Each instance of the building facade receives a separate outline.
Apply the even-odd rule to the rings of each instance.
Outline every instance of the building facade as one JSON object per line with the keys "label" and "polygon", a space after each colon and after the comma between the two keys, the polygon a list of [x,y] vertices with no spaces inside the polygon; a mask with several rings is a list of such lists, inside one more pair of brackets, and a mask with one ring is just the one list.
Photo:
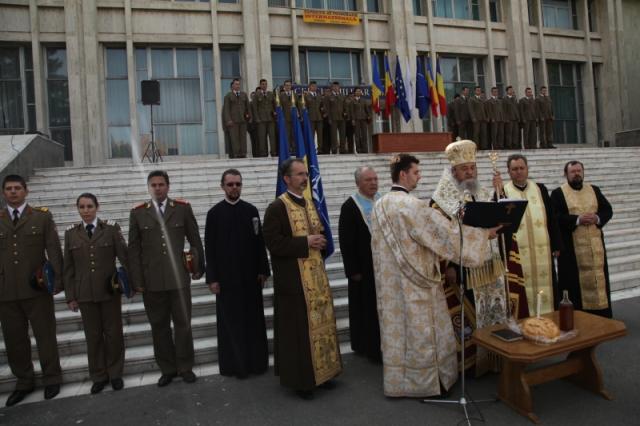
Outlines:
{"label": "building facade", "polygon": [[[549,86],[556,113],[556,143],[598,145],[613,143],[616,131],[640,127],[640,107],[631,112],[640,98],[637,88],[629,89],[628,80],[639,67],[637,31],[624,31],[640,13],[639,2],[628,0],[212,0],[2,0],[0,4],[0,134],[42,131],[65,145],[66,159],[76,165],[98,164],[113,159],[140,158],[151,134],[151,108],[141,104],[141,80],[160,80],[161,104],[153,108],[154,135],[165,155],[227,155],[221,123],[222,100],[233,77],[241,77],[243,90],[252,91],[264,77],[272,88],[287,79],[304,84],[313,79],[322,84],[336,80],[346,85],[371,84],[372,66],[387,53],[393,70],[397,59],[407,64],[415,77],[416,57],[421,55],[435,67],[435,57],[439,57],[448,99],[461,87],[479,85],[488,92],[492,86],[513,86],[520,98],[527,87]],[[304,22],[304,9],[355,11],[358,19],[354,26]],[[407,123],[396,118],[393,128],[398,131],[438,130],[442,120],[421,121],[416,118]]]}

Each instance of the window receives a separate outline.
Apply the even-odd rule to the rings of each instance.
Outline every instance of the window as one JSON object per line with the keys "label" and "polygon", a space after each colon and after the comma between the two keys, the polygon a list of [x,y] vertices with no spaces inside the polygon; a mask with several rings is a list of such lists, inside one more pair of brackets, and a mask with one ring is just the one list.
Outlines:
{"label": "window", "polygon": [[47,97],[49,124],[49,128],[52,139],[60,143],[64,146],[65,154],[65,160],[70,161],[73,159],[72,152],[72,142],[70,122],[70,114],[68,88],[67,57],[65,48],[46,48],[46,55]]}
{"label": "window", "polygon": [[367,0],[366,5],[367,3],[367,11],[370,12],[377,13],[381,12],[380,4],[380,0]]}
{"label": "window", "polygon": [[529,21],[529,25],[537,25],[537,8],[536,6],[537,4],[535,0],[527,0],[528,14]]}
{"label": "window", "polygon": [[240,56],[238,47],[221,47],[220,57],[221,65],[221,88],[224,94],[230,89],[230,85],[234,78],[240,78]]}
{"label": "window", "polygon": [[587,3],[588,12],[589,30],[591,32],[596,32],[597,30],[597,20],[596,5],[594,4],[594,0],[588,0]]}
{"label": "window", "polygon": [[268,2],[268,6],[271,7],[288,7],[289,5],[289,0],[269,0]]}
{"label": "window", "polygon": [[109,149],[111,158],[131,157],[131,137],[130,116],[126,50],[125,48],[108,48],[105,50],[106,76],[106,106],[107,136]]}
{"label": "window", "polygon": [[33,70],[31,49],[22,47],[1,47],[0,52],[0,134],[13,134],[36,130],[35,105],[33,79]]}
{"label": "window", "polygon": [[319,85],[329,84],[334,81],[338,81],[342,85],[356,85],[361,84],[362,80],[360,61],[361,54],[357,52],[333,50],[308,50],[304,49],[300,51],[300,72],[303,84],[313,80],[317,81]]}
{"label": "window", "polygon": [[426,16],[427,12],[426,8],[423,4],[423,0],[413,0],[412,2],[414,15],[419,16]]}
{"label": "window", "polygon": [[552,99],[555,116],[554,127],[554,141],[558,143],[584,143],[584,127],[582,86],[581,81],[580,64],[564,62],[548,62],[547,66],[549,86],[549,92]]}
{"label": "window", "polygon": [[597,144],[600,145],[600,142],[603,141],[602,125],[601,118],[600,99],[601,95],[600,86],[600,74],[601,64],[593,64],[593,76],[594,94],[596,114],[597,138]]}
{"label": "window", "polygon": [[578,29],[577,18],[577,8],[575,0],[542,0],[543,23],[545,27],[569,29]]}
{"label": "window", "polygon": [[500,22],[502,21],[501,12],[501,8],[500,1],[498,0],[490,0],[489,3],[489,17],[491,22]]}
{"label": "window", "polygon": [[485,78],[483,62],[483,58],[479,57],[451,56],[440,56],[440,66],[443,77],[447,102],[452,101],[455,94],[460,92],[464,86],[469,88],[471,94],[475,86],[478,85],[484,89],[485,85]]}
{"label": "window", "polygon": [[479,0],[432,0],[433,8],[433,15],[436,17],[460,19],[465,19],[480,20]]}
{"label": "window", "polygon": [[287,48],[284,49],[272,48],[271,52],[272,68],[272,83],[274,87],[281,85],[287,80],[292,80],[290,50]]}
{"label": "window", "polygon": [[296,6],[300,8],[320,9],[339,10],[353,11],[357,10],[356,0],[296,0]]}
{"label": "window", "polygon": [[140,140],[147,142],[150,138],[150,107],[141,104],[140,84],[142,80],[151,79],[158,80],[160,84],[160,93],[161,105],[153,107],[153,122],[155,139],[163,155],[181,155],[214,154],[218,152],[215,104],[216,100],[214,88],[212,49],[188,48],[137,48],[135,54],[137,83],[136,88],[137,111],[139,119]]}
{"label": "window", "polygon": [[504,66],[504,59],[499,57],[494,57],[494,62],[495,76],[496,86],[498,89],[499,96],[504,96],[505,92]]}

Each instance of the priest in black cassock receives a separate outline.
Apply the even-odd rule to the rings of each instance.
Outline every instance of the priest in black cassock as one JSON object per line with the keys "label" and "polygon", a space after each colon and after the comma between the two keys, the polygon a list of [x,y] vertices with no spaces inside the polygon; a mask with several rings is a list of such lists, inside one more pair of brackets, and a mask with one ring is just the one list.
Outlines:
{"label": "priest in black cassock", "polygon": [[371,248],[371,235],[370,231],[371,213],[374,203],[381,196],[378,192],[378,178],[376,173],[369,165],[356,168],[355,179],[358,190],[342,204],[339,220],[339,241],[345,273],[348,279],[349,325],[351,348],[355,352],[366,356],[372,361],[381,363],[380,331],[378,318],[374,271]]}
{"label": "priest in black cassock", "polygon": [[262,374],[268,369],[268,351],[262,291],[265,282],[270,273],[258,210],[251,204],[240,199],[242,183],[242,178],[239,170],[229,169],[222,174],[221,185],[226,197],[208,211],[205,232],[206,270],[206,280],[211,292],[216,294],[217,340],[220,375],[244,378],[251,374]]}
{"label": "priest in black cassock", "polygon": [[612,316],[609,278],[606,251],[602,229],[613,216],[612,207],[598,187],[584,182],[584,165],[578,161],[570,161],[565,165],[564,172],[567,182],[552,192],[551,198],[558,221],[565,249],[558,259],[559,290],[568,290],[569,297],[576,309],[610,318]]}
{"label": "priest in black cassock", "polygon": [[299,159],[287,159],[279,166],[279,173],[287,187],[287,191],[270,204],[265,213],[264,222],[264,232],[265,242],[270,252],[274,275],[274,373],[279,376],[281,385],[294,390],[303,399],[312,399],[314,389],[318,386],[329,388],[334,386],[331,379],[341,373],[342,367],[332,295],[322,256],[326,243],[323,225],[309,194],[305,195],[308,189],[308,171],[305,163]]}

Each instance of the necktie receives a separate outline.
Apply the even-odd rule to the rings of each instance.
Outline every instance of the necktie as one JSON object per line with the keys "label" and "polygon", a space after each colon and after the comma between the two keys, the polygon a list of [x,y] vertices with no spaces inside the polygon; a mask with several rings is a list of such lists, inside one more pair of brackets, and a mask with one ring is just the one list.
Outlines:
{"label": "necktie", "polygon": [[161,203],[160,201],[158,204],[158,209],[161,216],[164,216],[163,205],[162,201]]}
{"label": "necktie", "polygon": [[18,222],[20,218],[19,211],[18,209],[14,209],[13,212],[13,223],[15,226]]}
{"label": "necktie", "polygon": [[93,224],[87,224],[85,228],[86,228],[86,231],[90,239],[91,238],[92,238],[94,226]]}
{"label": "necktie", "polygon": [[239,97],[239,92],[235,92],[236,97]]}

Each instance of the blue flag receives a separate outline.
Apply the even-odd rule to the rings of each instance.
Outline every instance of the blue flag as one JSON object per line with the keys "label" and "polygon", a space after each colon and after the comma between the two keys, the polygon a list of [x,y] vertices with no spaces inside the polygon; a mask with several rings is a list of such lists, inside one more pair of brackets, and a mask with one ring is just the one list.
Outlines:
{"label": "blue flag", "polygon": [[407,96],[402,74],[401,68],[399,59],[396,63],[395,82],[395,86],[397,97],[396,105],[399,109],[403,116],[406,122],[411,121],[411,111],[407,102]]}
{"label": "blue flag", "polygon": [[[287,138],[287,130],[282,107],[278,104],[276,108],[277,127],[279,136],[278,141],[279,147],[278,170],[279,170],[281,164],[286,160],[290,158],[289,149]],[[277,173],[277,181],[276,198],[287,190],[283,177]]]}
{"label": "blue flag", "polygon": [[302,112],[303,122],[303,131],[308,159],[309,181],[311,189],[311,195],[317,212],[324,228],[324,234],[327,241],[327,245],[325,249],[325,260],[334,253],[334,244],[329,219],[328,211],[324,194],[317,155],[313,137],[313,133],[308,114],[307,109],[303,108]]}
{"label": "blue flag", "polygon": [[419,111],[419,116],[421,119],[428,115],[430,102],[430,95],[423,65],[422,58],[418,55],[417,60],[416,87],[416,107]]}

